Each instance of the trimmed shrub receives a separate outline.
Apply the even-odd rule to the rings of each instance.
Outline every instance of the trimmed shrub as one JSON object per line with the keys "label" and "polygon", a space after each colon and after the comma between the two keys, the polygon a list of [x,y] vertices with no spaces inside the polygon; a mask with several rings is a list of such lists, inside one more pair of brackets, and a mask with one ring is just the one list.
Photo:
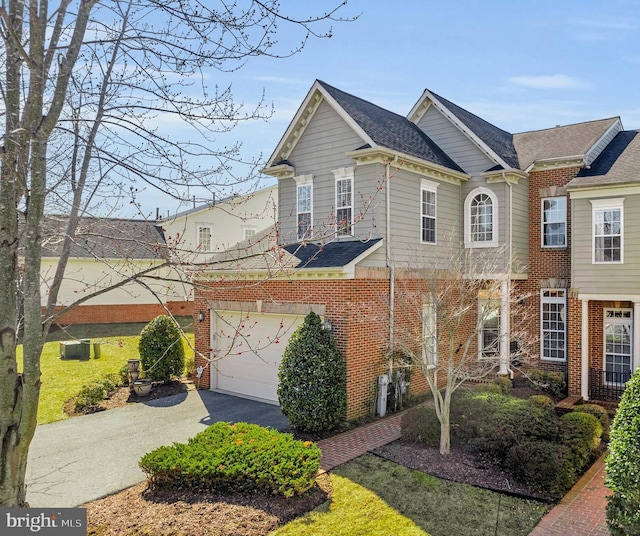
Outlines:
{"label": "trimmed shrub", "polygon": [[93,381],[82,386],[81,390],[76,397],[75,404],[76,408],[80,410],[84,410],[96,407],[102,401],[111,396],[122,383],[118,374],[109,374],[103,378]]}
{"label": "trimmed shrub", "polygon": [[309,312],[302,324],[291,337],[284,352],[279,371],[278,399],[283,413],[293,428],[310,432],[322,432],[332,430],[346,415],[346,368],[343,357],[338,350],[334,339],[330,333],[323,329],[320,317],[315,312]]}
{"label": "trimmed shrub", "polygon": [[553,409],[555,405],[552,399],[545,395],[533,395],[528,398],[529,402],[537,406],[547,409]]}
{"label": "trimmed shrub", "polygon": [[557,396],[565,392],[566,388],[566,383],[564,373],[560,372],[555,372],[545,371],[538,369],[530,369],[525,372],[533,385],[535,389],[545,391],[553,396]]}
{"label": "trimmed shrub", "polygon": [[582,471],[591,460],[597,448],[600,444],[602,433],[602,426],[596,417],[587,413],[574,411],[564,415],[560,418],[563,428],[564,438],[564,443],[569,446],[572,452],[573,459],[573,463],[578,473]]}
{"label": "trimmed shrub", "polygon": [[602,428],[602,440],[609,442],[610,428],[610,419],[607,410],[602,406],[595,404],[582,404],[574,406],[573,411],[588,413],[594,416],[600,421]]}
{"label": "trimmed shrub", "polygon": [[640,534],[640,368],[636,370],[627,384],[611,427],[609,447],[609,453],[606,459],[606,475],[605,484],[614,494],[608,498],[606,511],[609,530],[613,536],[636,535]]}
{"label": "trimmed shrub", "polygon": [[290,497],[302,494],[314,486],[320,460],[320,450],[313,442],[296,440],[290,435],[252,424],[217,422],[192,438],[186,443],[160,447],[142,457],[139,464],[148,477],[149,486],[153,489],[178,489],[203,492],[201,491],[260,493]]}
{"label": "trimmed shrub", "polygon": [[548,441],[525,440],[521,443],[514,445],[510,448],[506,457],[506,465],[509,470],[518,481],[528,483],[543,495],[552,499],[557,499],[563,496],[573,485],[577,479],[577,474],[573,463],[571,450],[568,446]]}
{"label": "trimmed shrub", "polygon": [[408,441],[425,444],[431,446],[439,446],[440,442],[440,423],[438,419],[434,408],[431,406],[420,406],[409,409],[401,416],[401,436],[403,440]]}
{"label": "trimmed shrub", "polygon": [[150,321],[142,330],[139,343],[139,350],[142,368],[144,376],[156,381],[168,383],[172,376],[180,376],[184,369],[184,362],[185,358],[181,332],[175,321],[167,315],[161,315]]}
{"label": "trimmed shrub", "polygon": [[495,378],[493,383],[499,387],[502,394],[508,394],[512,390],[513,386],[512,380],[507,376],[499,376]]}

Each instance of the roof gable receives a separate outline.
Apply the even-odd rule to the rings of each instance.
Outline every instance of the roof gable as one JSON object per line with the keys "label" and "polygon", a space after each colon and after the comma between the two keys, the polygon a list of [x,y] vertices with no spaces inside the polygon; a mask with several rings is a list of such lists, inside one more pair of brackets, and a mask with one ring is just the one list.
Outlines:
{"label": "roof gable", "polygon": [[640,130],[619,132],[602,153],[598,156],[590,167],[582,169],[578,174],[568,185],[568,189],[597,187],[634,184],[640,184],[640,176],[638,172],[640,168]]}
{"label": "roof gable", "polygon": [[416,124],[429,107],[433,105],[437,109],[475,144],[497,165],[507,169],[519,169],[519,160],[513,142],[513,135],[501,129],[425,88],[420,99],[408,114],[409,120]]}
{"label": "roof gable", "polygon": [[424,160],[459,172],[464,172],[440,147],[415,125],[404,117],[384,109],[363,99],[356,97],[318,80],[317,79],[270,159],[266,169],[286,163],[294,147],[312,118],[323,99],[341,116],[363,141],[362,149],[382,147]]}
{"label": "roof gable", "polygon": [[623,129],[619,118],[615,117],[540,130],[514,134],[514,143],[523,169],[527,170],[537,162],[571,158],[582,161],[586,164],[590,163],[589,154],[597,149],[599,144],[609,133],[611,137]]}

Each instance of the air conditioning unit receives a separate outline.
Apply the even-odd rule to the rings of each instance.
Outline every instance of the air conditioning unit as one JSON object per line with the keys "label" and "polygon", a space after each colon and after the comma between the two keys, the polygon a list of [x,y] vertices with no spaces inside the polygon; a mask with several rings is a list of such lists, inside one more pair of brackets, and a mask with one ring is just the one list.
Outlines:
{"label": "air conditioning unit", "polygon": [[65,359],[90,359],[90,339],[83,339],[79,341],[70,341],[60,342],[60,358]]}

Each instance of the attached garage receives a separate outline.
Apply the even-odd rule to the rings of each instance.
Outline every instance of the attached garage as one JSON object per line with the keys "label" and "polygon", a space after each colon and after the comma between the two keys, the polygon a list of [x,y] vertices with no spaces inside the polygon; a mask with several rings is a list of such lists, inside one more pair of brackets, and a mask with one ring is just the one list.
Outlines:
{"label": "attached garage", "polygon": [[277,390],[279,366],[289,338],[304,320],[304,315],[273,314],[252,312],[228,311],[217,311],[211,310],[211,330],[212,368],[211,389],[218,391],[278,404]]}

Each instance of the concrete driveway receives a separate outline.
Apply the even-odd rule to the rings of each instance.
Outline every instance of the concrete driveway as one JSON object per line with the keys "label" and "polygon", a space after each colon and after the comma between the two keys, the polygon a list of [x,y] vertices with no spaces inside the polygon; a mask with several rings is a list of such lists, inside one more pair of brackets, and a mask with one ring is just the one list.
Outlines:
{"label": "concrete driveway", "polygon": [[139,459],[146,453],[160,446],[185,441],[214,422],[247,422],[282,430],[287,429],[289,424],[277,406],[208,391],[193,390],[181,394],[49,424],[38,426],[30,448],[27,469],[27,500],[32,507],[73,507],[119,491],[145,480],[145,475],[138,466]]}

